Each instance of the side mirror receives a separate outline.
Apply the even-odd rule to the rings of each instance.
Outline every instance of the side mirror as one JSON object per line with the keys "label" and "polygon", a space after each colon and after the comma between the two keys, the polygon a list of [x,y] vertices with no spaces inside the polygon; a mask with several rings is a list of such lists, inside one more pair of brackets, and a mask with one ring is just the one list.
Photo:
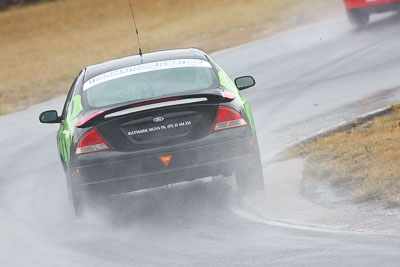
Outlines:
{"label": "side mirror", "polygon": [[61,122],[61,118],[58,115],[58,114],[56,110],[49,110],[51,111],[46,111],[41,113],[39,117],[40,122],[43,123],[59,123]]}
{"label": "side mirror", "polygon": [[234,81],[236,86],[239,90],[243,90],[254,86],[255,85],[255,81],[253,77],[251,76],[243,76],[235,79],[235,81]]}

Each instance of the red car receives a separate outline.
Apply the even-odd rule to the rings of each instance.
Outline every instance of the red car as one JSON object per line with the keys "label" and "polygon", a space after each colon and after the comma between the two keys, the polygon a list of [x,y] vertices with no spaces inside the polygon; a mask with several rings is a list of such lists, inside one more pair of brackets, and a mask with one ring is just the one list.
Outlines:
{"label": "red car", "polygon": [[364,26],[368,24],[370,15],[375,13],[379,13],[391,11],[396,10],[400,10],[400,0],[344,0],[347,11],[348,16],[351,22],[357,26]]}

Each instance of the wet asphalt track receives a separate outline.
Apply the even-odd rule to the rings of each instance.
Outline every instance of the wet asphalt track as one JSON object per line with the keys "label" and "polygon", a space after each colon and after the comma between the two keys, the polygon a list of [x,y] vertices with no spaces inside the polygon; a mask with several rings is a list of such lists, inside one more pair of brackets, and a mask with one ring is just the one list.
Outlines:
{"label": "wet asphalt track", "polygon": [[[54,108],[61,111],[63,98],[58,98],[18,113],[0,117],[1,134],[0,139],[0,266],[113,266],[154,265],[200,265],[321,266],[400,266],[400,237],[330,231],[307,230],[269,225],[239,216],[234,212],[245,209],[228,179],[191,183],[139,193],[116,201],[114,209],[85,214],[84,220],[76,221],[66,195],[65,181],[55,146],[56,125],[40,125],[37,118],[41,111]],[[400,16],[391,16],[375,21],[367,30],[357,31],[351,29],[344,18],[309,26],[268,39],[215,53],[214,57],[233,77],[246,74],[254,75],[258,86],[244,93],[253,106],[263,157],[265,164],[285,145],[331,125],[400,100],[400,69]]]}

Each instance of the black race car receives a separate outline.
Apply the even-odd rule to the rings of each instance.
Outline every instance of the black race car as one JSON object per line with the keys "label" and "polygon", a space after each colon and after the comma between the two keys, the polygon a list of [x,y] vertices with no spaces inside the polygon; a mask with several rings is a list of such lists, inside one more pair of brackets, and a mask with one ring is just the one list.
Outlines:
{"label": "black race car", "polygon": [[256,81],[250,76],[238,77],[234,83],[215,61],[203,51],[196,49],[182,49],[149,53],[122,58],[87,67],[80,72],[69,91],[62,114],[59,116],[55,110],[42,112],[39,119],[43,123],[61,123],[57,137],[59,153],[67,178],[67,184],[77,215],[81,212],[82,206],[86,201],[170,184],[204,177],[221,175],[228,176],[235,175],[239,189],[244,191],[264,189],[264,181],[262,168],[255,129],[250,107],[239,91],[254,86]]}

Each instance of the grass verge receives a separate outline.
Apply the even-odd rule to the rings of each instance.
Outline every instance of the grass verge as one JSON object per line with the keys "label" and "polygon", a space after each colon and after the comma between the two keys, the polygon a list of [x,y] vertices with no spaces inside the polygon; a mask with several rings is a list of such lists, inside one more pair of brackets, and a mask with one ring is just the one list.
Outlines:
{"label": "grass verge", "polygon": [[[0,12],[0,63],[0,114],[17,111],[35,103],[66,93],[74,76],[85,66],[111,59],[137,53],[136,41],[132,26],[132,20],[127,0],[96,0],[71,0],[49,2]],[[200,47],[209,52],[249,41],[316,20],[336,10],[343,11],[342,2],[335,0],[250,0],[246,1],[230,0],[148,0],[144,1],[133,1],[137,20],[141,35],[141,41],[144,51],[194,46]]]}
{"label": "grass verge", "polygon": [[357,203],[370,201],[374,200],[383,201],[387,207],[396,207],[400,206],[400,105],[393,105],[391,114],[373,119],[370,123],[356,127],[349,131],[336,133],[326,137],[318,139],[311,143],[298,146],[292,149],[289,153],[291,157],[304,157],[306,161],[303,176],[307,179],[316,179],[329,181],[334,185],[345,185],[351,187],[352,191],[352,199]]}

